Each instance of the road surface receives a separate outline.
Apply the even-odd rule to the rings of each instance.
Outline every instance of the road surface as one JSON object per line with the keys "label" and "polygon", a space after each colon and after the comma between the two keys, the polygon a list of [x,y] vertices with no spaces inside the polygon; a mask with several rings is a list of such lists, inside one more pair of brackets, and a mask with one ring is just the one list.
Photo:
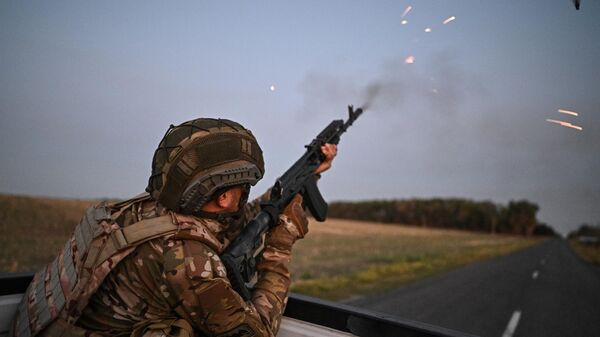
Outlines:
{"label": "road surface", "polygon": [[381,295],[354,300],[349,304],[477,335],[494,337],[577,336],[600,336],[600,269],[582,260],[573,253],[565,240],[552,239],[520,252],[471,265],[442,275],[432,277],[419,282]]}

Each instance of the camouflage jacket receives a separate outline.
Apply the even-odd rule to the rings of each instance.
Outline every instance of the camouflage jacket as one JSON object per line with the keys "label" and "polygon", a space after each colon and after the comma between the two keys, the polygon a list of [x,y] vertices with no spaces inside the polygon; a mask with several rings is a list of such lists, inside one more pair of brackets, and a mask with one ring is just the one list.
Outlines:
{"label": "camouflage jacket", "polygon": [[[287,299],[290,280],[288,268],[291,252],[289,248],[266,245],[257,268],[259,273],[257,282],[254,288],[252,301],[246,303],[231,287],[224,267],[219,257],[230,241],[240,231],[240,226],[227,226],[217,221],[172,213],[174,220],[182,230],[143,243],[117,265],[104,280],[83,311],[76,325],[97,335],[127,336],[265,336],[276,336]],[[126,226],[139,221],[160,216],[168,213],[149,198],[132,202],[117,219],[119,225]],[[259,210],[259,198],[246,205],[241,223],[253,217]],[[282,214],[280,221],[285,225],[292,226],[291,220]]]}
{"label": "camouflage jacket", "polygon": [[[147,196],[120,203],[115,214],[117,224],[124,228],[148,219],[170,219],[177,230],[144,242],[131,249],[116,265],[106,266],[108,273],[101,283],[94,286],[95,291],[74,322],[59,318],[40,332],[39,336],[126,336],[138,337],[167,336],[276,336],[287,299],[290,282],[289,266],[291,245],[298,235],[294,234],[294,223],[298,218],[281,215],[279,228],[284,230],[283,241],[292,240],[289,244],[280,245],[277,240],[271,240],[274,244],[270,246],[268,238],[258,266],[258,280],[254,288],[252,301],[246,302],[231,288],[225,269],[219,256],[241,229],[240,225],[256,215],[260,209],[260,198],[245,205],[243,219],[236,224],[229,225],[213,220],[178,214],[165,210]],[[26,323],[20,322],[26,315],[12,322],[18,327]],[[31,298],[44,298],[39,295],[30,297],[29,304],[36,304]],[[33,327],[37,324],[34,318],[29,324]],[[58,315],[51,310],[52,318]],[[52,298],[52,291],[47,296]]]}

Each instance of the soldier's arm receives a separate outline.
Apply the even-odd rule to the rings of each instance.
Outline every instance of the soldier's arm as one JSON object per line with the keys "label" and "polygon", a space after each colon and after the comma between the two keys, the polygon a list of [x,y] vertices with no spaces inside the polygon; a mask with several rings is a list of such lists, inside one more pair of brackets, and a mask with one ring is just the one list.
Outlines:
{"label": "soldier's arm", "polygon": [[[252,335],[251,331],[257,336],[274,336],[274,334],[265,323],[252,303],[246,303],[231,287],[227,278],[225,268],[218,257],[217,253],[201,242],[192,240],[175,240],[169,242],[165,254],[165,271],[164,275],[167,287],[167,294],[174,299],[174,310],[183,318],[203,334],[211,336],[241,336]],[[247,330],[247,334],[241,333]]]}
{"label": "soldier's arm", "polygon": [[308,223],[301,205],[302,200],[299,195],[286,209],[280,219],[280,224],[270,231],[266,239],[261,261],[257,267],[259,274],[251,302],[245,302],[231,286],[224,267],[217,254],[206,245],[201,242],[189,240],[175,240],[168,243],[164,254],[165,280],[169,288],[164,295],[169,296],[176,312],[204,334],[217,336],[242,335],[244,331],[257,336],[273,336],[277,333],[285,306],[290,283],[289,266],[292,244],[306,233]]}
{"label": "soldier's arm", "polygon": [[206,245],[201,242],[190,240],[176,240],[169,243],[170,247],[165,251],[165,271],[164,276],[167,287],[163,294],[169,297],[175,311],[183,318],[204,335],[217,336],[274,336],[274,332],[270,328],[271,324],[259,314],[253,303],[246,303],[231,287],[226,275],[226,271],[217,254]]}
{"label": "soldier's arm", "polygon": [[303,237],[308,231],[308,222],[302,204],[302,197],[298,194],[280,217],[279,225],[269,231],[265,240],[265,247],[262,253],[262,258],[257,266],[258,280],[254,288],[252,301],[262,317],[266,318],[272,331],[277,332],[281,322],[281,318],[287,302],[287,298],[291,281],[290,279],[289,266],[291,259],[291,249],[296,240]]}

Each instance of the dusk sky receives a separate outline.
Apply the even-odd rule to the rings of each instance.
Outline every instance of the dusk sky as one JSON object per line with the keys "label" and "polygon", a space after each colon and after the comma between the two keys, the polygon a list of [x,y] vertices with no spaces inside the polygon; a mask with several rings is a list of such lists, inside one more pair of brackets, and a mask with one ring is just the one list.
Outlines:
{"label": "dusk sky", "polygon": [[[457,197],[506,203],[510,200],[528,199],[540,205],[539,219],[565,234],[584,222],[600,224],[600,1],[583,0],[578,12],[570,0],[503,1],[207,1],[171,2],[138,1],[58,2],[0,1],[0,193],[78,198],[126,198],[142,192],[146,186],[153,152],[168,126],[199,117],[233,118],[253,131],[264,151],[267,176],[253,191],[253,196],[265,190],[303,151],[304,146],[333,119],[346,118],[346,105],[362,106],[367,101],[369,88],[379,88],[368,109],[342,139],[333,168],[320,181],[321,190],[327,201],[404,198]],[[552,123],[545,119],[561,120],[583,128],[579,130]],[[561,113],[557,109],[576,111],[578,116]],[[455,20],[442,24],[453,15]]]}

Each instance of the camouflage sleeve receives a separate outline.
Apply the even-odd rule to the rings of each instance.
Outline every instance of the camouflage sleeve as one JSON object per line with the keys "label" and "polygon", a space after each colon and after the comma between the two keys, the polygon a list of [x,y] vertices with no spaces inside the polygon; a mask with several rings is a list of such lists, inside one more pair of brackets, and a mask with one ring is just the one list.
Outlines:
{"label": "camouflage sleeve", "polygon": [[260,315],[269,322],[271,331],[278,332],[281,321],[281,317],[285,309],[291,280],[290,279],[289,265],[291,261],[291,252],[294,242],[298,239],[303,238],[308,231],[308,221],[302,205],[302,197],[297,195],[280,217],[278,226],[269,231],[265,239],[265,247],[262,253],[260,261],[257,266],[259,276],[253,292],[253,302]]}
{"label": "camouflage sleeve", "polygon": [[260,261],[257,265],[258,276],[258,280],[254,287],[252,297],[252,301],[260,315],[269,323],[270,330],[277,333],[287,301],[289,289],[291,282],[289,270],[289,264],[291,260],[291,251],[278,249],[270,245],[266,245],[263,251]]}
{"label": "camouflage sleeve", "polygon": [[167,290],[165,296],[173,297],[172,304],[176,312],[204,335],[211,336],[266,336],[273,337],[275,334],[267,317],[261,316],[253,303],[244,301],[231,286],[227,278],[224,266],[215,252],[203,243],[191,240],[174,240],[169,242],[165,251],[164,274]]}
{"label": "camouflage sleeve", "polygon": [[[297,212],[284,211],[278,226],[268,234],[260,261],[257,266],[258,280],[255,285],[251,302],[245,302],[231,286],[224,267],[217,253],[201,242],[190,240],[174,240],[168,243],[165,252],[165,278],[171,293],[177,294],[172,298],[177,300],[174,306],[177,313],[205,335],[214,336],[276,336],[287,301],[290,283],[289,265],[291,258],[291,247],[295,240],[304,236],[307,230],[307,221],[301,206],[301,197],[297,203],[293,203]],[[246,205],[244,219],[252,219],[260,210],[260,202],[268,197],[268,192]]]}

